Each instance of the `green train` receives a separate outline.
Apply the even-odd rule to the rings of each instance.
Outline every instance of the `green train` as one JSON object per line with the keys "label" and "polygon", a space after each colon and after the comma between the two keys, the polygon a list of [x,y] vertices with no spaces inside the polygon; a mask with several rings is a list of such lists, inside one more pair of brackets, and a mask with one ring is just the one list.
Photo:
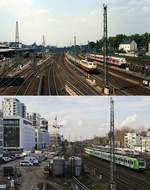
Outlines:
{"label": "green train", "polygon": [[[146,163],[144,159],[142,158],[136,158],[125,155],[123,155],[115,154],[115,163],[138,171],[139,170],[145,170],[146,168]],[[92,147],[93,148],[85,148],[85,153],[87,153],[89,155],[105,160],[110,161],[110,154],[109,152],[105,152],[100,150],[98,150]]]}

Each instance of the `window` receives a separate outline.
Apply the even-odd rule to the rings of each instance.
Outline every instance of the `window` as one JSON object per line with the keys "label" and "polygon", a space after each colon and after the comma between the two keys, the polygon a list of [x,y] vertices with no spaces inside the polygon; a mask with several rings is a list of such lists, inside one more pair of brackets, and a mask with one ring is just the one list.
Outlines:
{"label": "window", "polygon": [[4,127],[11,126],[19,126],[19,119],[4,119],[3,123]]}

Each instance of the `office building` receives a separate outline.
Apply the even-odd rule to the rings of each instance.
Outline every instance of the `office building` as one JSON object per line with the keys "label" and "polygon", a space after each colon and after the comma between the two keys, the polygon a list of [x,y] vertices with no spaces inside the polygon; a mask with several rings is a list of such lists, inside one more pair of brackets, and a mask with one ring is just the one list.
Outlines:
{"label": "office building", "polygon": [[31,121],[33,125],[34,128],[40,128],[40,121],[41,117],[39,113],[27,113],[27,119]]}
{"label": "office building", "polygon": [[3,152],[3,114],[1,110],[0,113],[0,156]]}
{"label": "office building", "polygon": [[19,116],[25,118],[26,118],[26,106],[17,99],[15,98],[4,98],[4,100],[2,102],[2,110],[4,117],[7,116],[5,117],[10,116]]}
{"label": "office building", "polygon": [[3,122],[3,132],[4,140],[3,145],[4,143],[4,149],[11,150],[33,150],[35,147],[35,130],[32,126],[32,122],[24,118],[17,116],[11,116],[7,117],[4,117]]}

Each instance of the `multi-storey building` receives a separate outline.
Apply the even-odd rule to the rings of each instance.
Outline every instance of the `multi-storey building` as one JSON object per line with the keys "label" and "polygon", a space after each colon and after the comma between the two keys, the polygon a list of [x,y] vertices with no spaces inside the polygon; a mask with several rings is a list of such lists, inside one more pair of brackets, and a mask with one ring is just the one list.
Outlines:
{"label": "multi-storey building", "polygon": [[11,150],[33,150],[35,147],[35,130],[32,126],[32,122],[24,118],[17,116],[10,116],[8,117],[4,117],[3,120],[3,136],[4,142],[3,140],[4,149]]}
{"label": "multi-storey building", "polygon": [[36,147],[35,145],[36,149],[41,149],[46,148],[49,144],[49,135],[48,131],[46,131],[39,129],[35,129],[35,139]]}
{"label": "multi-storey building", "polygon": [[4,117],[7,116],[5,117],[10,116],[19,116],[25,118],[26,118],[26,106],[17,99],[15,98],[4,98],[4,100],[2,102],[2,109]]}
{"label": "multi-storey building", "polygon": [[48,131],[48,122],[45,118],[41,118],[40,121],[40,129],[42,130],[43,129],[47,131]]}
{"label": "multi-storey building", "polygon": [[27,113],[27,119],[31,121],[33,125],[34,128],[40,128],[40,121],[41,117],[39,113]]}
{"label": "multi-storey building", "polygon": [[3,114],[0,110],[0,156],[2,154],[3,150]]}
{"label": "multi-storey building", "polygon": [[141,146],[142,140],[141,142],[142,138],[141,140],[141,135],[138,133],[127,133],[124,138],[124,146],[130,148],[134,148],[136,146]]}
{"label": "multi-storey building", "polygon": [[33,126],[35,129],[35,142],[36,146],[35,144],[36,149],[41,149],[47,147],[49,144],[49,140],[48,125],[48,121],[46,119],[42,118],[41,117],[39,113],[27,113],[27,118],[32,122]]}

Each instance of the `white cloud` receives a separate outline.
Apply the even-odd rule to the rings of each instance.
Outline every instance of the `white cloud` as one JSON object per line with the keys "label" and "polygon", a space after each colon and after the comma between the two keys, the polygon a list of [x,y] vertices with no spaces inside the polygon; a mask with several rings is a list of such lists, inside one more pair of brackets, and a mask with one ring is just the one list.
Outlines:
{"label": "white cloud", "polygon": [[0,9],[4,9],[9,8],[13,9],[14,8],[20,8],[18,7],[22,8],[24,6],[28,6],[32,4],[32,0],[0,0]]}
{"label": "white cloud", "polygon": [[119,126],[122,127],[131,127],[129,126],[134,127],[133,124],[135,124],[137,120],[137,115],[135,114],[131,116],[128,116],[125,120],[121,122]]}

